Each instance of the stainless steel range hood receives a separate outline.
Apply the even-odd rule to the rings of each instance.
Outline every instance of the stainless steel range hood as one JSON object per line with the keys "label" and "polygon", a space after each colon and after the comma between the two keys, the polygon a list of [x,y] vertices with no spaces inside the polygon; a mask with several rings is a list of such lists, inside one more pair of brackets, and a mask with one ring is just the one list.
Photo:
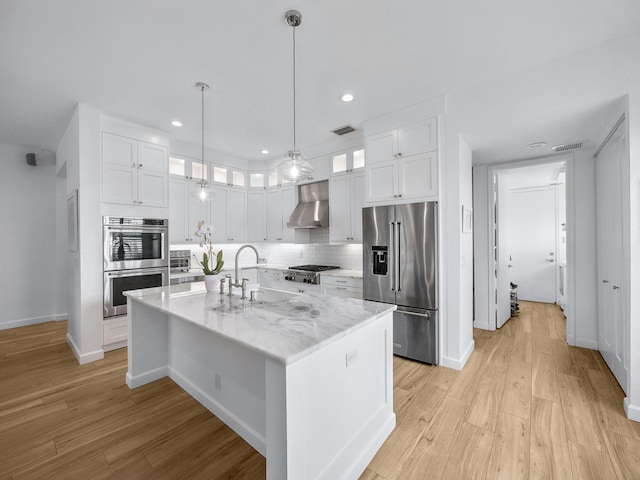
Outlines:
{"label": "stainless steel range hood", "polygon": [[328,180],[312,183],[298,186],[298,198],[299,202],[286,225],[291,228],[320,228],[329,226],[329,193]]}

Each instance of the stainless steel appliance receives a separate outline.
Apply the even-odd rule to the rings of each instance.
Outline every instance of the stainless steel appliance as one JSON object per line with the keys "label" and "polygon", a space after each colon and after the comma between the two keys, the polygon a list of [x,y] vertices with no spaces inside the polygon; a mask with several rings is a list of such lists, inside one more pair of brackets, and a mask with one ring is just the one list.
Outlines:
{"label": "stainless steel appliance", "polygon": [[291,228],[320,228],[329,226],[329,189],[328,180],[298,186],[298,196],[299,202],[286,225]]}
{"label": "stainless steel appliance", "polygon": [[103,249],[104,279],[103,312],[104,318],[126,314],[127,305],[126,298],[122,293],[129,290],[169,285],[169,260],[168,219],[149,219],[105,216],[103,219]]}
{"label": "stainless steel appliance", "polygon": [[191,267],[191,250],[170,250],[170,272],[189,272]]}
{"label": "stainless steel appliance", "polygon": [[324,271],[338,269],[341,267],[335,266],[311,265],[303,265],[299,266],[288,267],[290,269],[284,272],[284,281],[290,281],[311,284],[320,284],[320,279],[318,273]]}
{"label": "stainless steel appliance", "polygon": [[438,361],[437,242],[437,201],[409,204],[363,208],[363,295],[366,300],[395,304],[399,307],[394,313],[394,329],[393,336],[394,354],[436,365]]}
{"label": "stainless steel appliance", "polygon": [[103,220],[103,253],[104,271],[110,271],[158,267],[168,267],[169,263],[168,219],[151,219],[105,216]]}
{"label": "stainless steel appliance", "polygon": [[157,268],[152,268],[112,271],[104,271],[104,305],[103,314],[104,318],[127,314],[127,302],[126,298],[123,294],[124,291],[148,288],[169,285],[169,277],[167,267],[161,267]]}

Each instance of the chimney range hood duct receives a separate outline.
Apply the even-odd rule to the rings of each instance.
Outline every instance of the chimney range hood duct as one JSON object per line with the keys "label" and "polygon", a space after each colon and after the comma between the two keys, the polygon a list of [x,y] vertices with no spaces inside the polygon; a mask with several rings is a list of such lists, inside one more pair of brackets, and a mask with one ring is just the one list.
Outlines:
{"label": "chimney range hood duct", "polygon": [[320,228],[329,226],[329,195],[328,180],[298,186],[298,198],[299,202],[286,225],[291,228]]}

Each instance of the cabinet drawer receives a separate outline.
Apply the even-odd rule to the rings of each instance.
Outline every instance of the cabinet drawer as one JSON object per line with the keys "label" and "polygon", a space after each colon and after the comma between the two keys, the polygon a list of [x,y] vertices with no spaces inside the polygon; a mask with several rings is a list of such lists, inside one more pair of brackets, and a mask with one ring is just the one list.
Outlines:
{"label": "cabinet drawer", "polygon": [[358,287],[353,287],[334,285],[322,285],[322,293],[326,295],[336,296],[346,298],[356,298],[360,299],[363,298],[363,289]]}
{"label": "cabinet drawer", "polygon": [[103,322],[103,345],[107,345],[127,340],[128,336],[128,320],[126,316],[112,320],[107,320]]}
{"label": "cabinet drawer", "polygon": [[324,286],[328,286],[332,285],[334,286],[349,287],[353,287],[362,289],[362,279],[358,278],[337,276],[329,276],[321,275],[321,284]]}

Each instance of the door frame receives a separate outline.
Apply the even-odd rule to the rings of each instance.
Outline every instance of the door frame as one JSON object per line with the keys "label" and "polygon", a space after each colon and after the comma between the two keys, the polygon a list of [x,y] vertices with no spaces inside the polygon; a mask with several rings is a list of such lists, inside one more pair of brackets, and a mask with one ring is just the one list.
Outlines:
{"label": "door frame", "polygon": [[573,153],[522,160],[511,161],[488,165],[486,206],[487,210],[487,249],[486,254],[489,267],[487,273],[488,294],[489,322],[489,330],[496,330],[496,309],[495,294],[497,286],[493,266],[493,246],[495,217],[494,200],[494,176],[498,171],[545,164],[556,163],[564,161],[566,166],[565,189],[566,221],[567,225],[566,238],[566,262],[567,266],[566,293],[566,306],[564,311],[567,321],[567,344],[575,345],[576,332],[575,317],[575,237],[575,183],[575,159]]}

